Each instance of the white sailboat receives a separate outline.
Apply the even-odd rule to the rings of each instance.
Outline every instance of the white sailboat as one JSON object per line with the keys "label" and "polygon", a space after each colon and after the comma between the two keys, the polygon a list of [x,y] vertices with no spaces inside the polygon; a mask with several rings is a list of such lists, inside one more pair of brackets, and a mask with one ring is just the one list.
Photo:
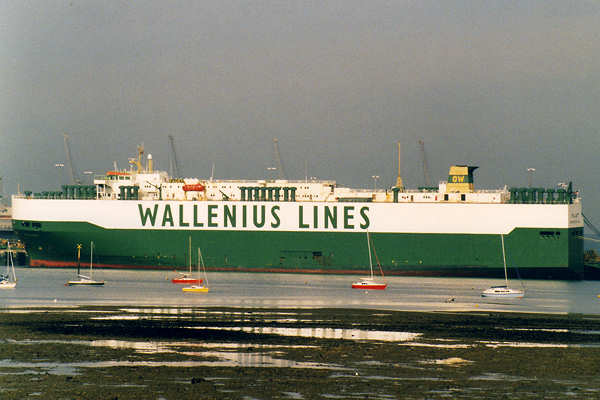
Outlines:
{"label": "white sailboat", "polygon": [[7,258],[6,269],[6,274],[0,274],[0,289],[12,289],[16,287],[17,281],[12,254],[10,247],[10,243],[7,241],[6,260]]}
{"label": "white sailboat", "polygon": [[181,288],[183,292],[194,292],[205,293],[209,292],[208,281],[205,267],[202,255],[200,248],[198,248],[198,274],[200,274],[200,263],[202,266],[203,274],[204,278],[202,279],[199,277],[198,279],[200,283],[190,286]]}
{"label": "white sailboat", "polygon": [[93,253],[94,243],[92,240],[90,243],[90,263],[89,276],[84,275],[80,273],[80,252],[82,245],[80,244],[77,245],[77,280],[71,280],[66,283],[70,286],[80,285],[91,286],[100,286],[104,285],[104,281],[97,281],[93,279]]}
{"label": "white sailboat", "polygon": [[506,259],[504,241],[502,233],[501,238],[503,257],[504,270],[505,280],[505,285],[493,286],[483,291],[481,294],[482,297],[505,298],[522,298],[524,295],[524,291],[522,290],[510,288],[508,285],[507,272]]}
{"label": "white sailboat", "polygon": [[[360,278],[360,280],[352,283],[352,289],[378,290],[385,290],[387,286],[387,283],[377,281],[374,276],[373,271],[371,251],[369,232],[367,230],[367,240],[369,256],[370,276],[366,277]],[[383,277],[383,272],[380,265],[378,263],[382,277]]]}

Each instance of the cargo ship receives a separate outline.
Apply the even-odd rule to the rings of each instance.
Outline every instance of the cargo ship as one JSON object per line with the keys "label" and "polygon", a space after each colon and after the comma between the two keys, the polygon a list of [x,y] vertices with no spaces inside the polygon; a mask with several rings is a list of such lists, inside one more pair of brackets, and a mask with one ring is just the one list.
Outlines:
{"label": "cargo ship", "polygon": [[369,258],[365,236],[370,235],[373,252],[386,275],[504,277],[500,235],[504,236],[508,268],[512,276],[552,279],[579,279],[583,277],[583,220],[581,199],[570,183],[557,189],[503,187],[495,190],[477,190],[474,183],[475,166],[457,165],[450,166],[448,178],[435,187],[405,189],[399,172],[395,186],[385,189],[358,189],[340,186],[333,180],[286,180],[282,179],[238,180],[187,178],[171,178],[167,172],[154,170],[152,157],[139,148],[126,170],[112,170],[94,177],[92,185],[65,185],[57,192],[25,192],[12,196],[13,229],[26,246],[32,267],[74,267],[77,244],[87,247],[94,241],[94,266],[100,268],[185,269],[191,256],[188,244],[191,239],[193,249],[201,248],[208,271],[363,274],[368,270]]}

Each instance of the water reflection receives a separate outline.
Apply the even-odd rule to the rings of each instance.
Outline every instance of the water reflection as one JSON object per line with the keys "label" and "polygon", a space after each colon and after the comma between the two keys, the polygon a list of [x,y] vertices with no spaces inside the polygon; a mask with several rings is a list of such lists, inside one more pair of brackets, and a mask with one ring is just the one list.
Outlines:
{"label": "water reflection", "polygon": [[368,341],[402,342],[414,340],[423,334],[418,333],[386,331],[376,331],[352,329],[324,328],[294,328],[264,327],[221,327],[217,328],[211,327],[187,327],[190,329],[201,329],[203,330],[212,329],[247,332],[246,333],[275,335],[293,337],[299,337],[323,339],[336,339]]}
{"label": "water reflection", "polygon": [[[481,343],[487,347],[496,348],[506,347],[523,348],[559,348],[580,347],[580,345],[574,344],[545,343],[539,343],[517,342],[511,342],[489,341],[481,341],[478,343]],[[596,347],[600,347],[600,345],[596,345]]]}
{"label": "water reflection", "polygon": [[[196,361],[192,360],[180,361],[129,361],[119,360],[76,362],[24,362],[9,360],[0,360],[0,368],[11,369],[27,369],[23,371],[15,371],[14,373],[25,374],[23,373],[40,374],[46,373],[57,375],[79,375],[78,369],[83,368],[137,367],[172,367],[176,368],[189,367],[263,367],[336,370],[346,370],[348,369],[334,364],[307,362],[301,362],[276,358],[264,353],[238,353],[216,352],[203,352],[198,354],[204,357],[213,357],[217,360],[208,360]],[[5,371],[1,374],[13,374]]]}
{"label": "water reflection", "polygon": [[346,369],[336,364],[309,362],[299,362],[282,358],[283,350],[304,348],[308,350],[317,346],[279,345],[244,343],[194,343],[178,341],[161,341],[155,342],[112,340],[96,340],[90,341],[74,340],[70,341],[62,340],[9,340],[5,342],[15,345],[51,344],[80,345],[94,347],[104,347],[121,350],[130,349],[141,354],[156,354],[173,353],[191,359],[183,361],[125,361],[121,360],[99,361],[87,361],[66,363],[54,362],[22,362],[10,360],[0,360],[0,368],[15,369],[26,369],[26,371],[4,372],[5,374],[18,373],[29,373],[33,374],[46,373],[61,375],[70,375],[77,374],[77,368],[98,368],[124,366],[141,366],[192,367],[196,366],[213,367],[255,367],[300,368],[340,370]]}
{"label": "water reflection", "polygon": [[491,381],[506,382],[516,382],[535,381],[535,379],[529,379],[524,377],[508,375],[503,373],[489,373],[485,373],[481,375],[468,378],[471,380]]}
{"label": "water reflection", "polygon": [[472,362],[474,361],[467,360],[457,357],[449,357],[451,358],[444,359],[424,360],[419,363],[426,364],[444,365],[451,366],[461,366],[474,363]]}
{"label": "water reflection", "polygon": [[[588,281],[554,281],[536,280],[524,281],[527,293],[525,298],[514,302],[498,302],[488,301],[480,297],[481,290],[500,282],[492,279],[409,277],[388,277],[388,290],[377,293],[365,293],[349,288],[353,277],[332,275],[323,275],[211,273],[211,293],[203,296],[185,296],[180,287],[165,279],[166,271],[118,270],[98,270],[99,278],[107,282],[103,288],[79,288],[65,287],[64,283],[73,276],[70,269],[18,268],[19,286],[16,291],[0,292],[0,307],[11,308],[43,306],[87,305],[150,306],[162,308],[165,316],[172,310],[173,314],[193,313],[192,307],[302,308],[307,309],[319,307],[336,308],[361,308],[383,310],[429,311],[501,311],[600,314],[597,283]],[[450,297],[455,301],[446,302]]]}

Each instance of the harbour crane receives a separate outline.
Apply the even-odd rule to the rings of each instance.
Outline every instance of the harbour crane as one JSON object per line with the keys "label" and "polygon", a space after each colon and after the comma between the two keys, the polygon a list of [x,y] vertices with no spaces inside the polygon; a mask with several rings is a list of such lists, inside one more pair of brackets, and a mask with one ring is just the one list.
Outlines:
{"label": "harbour crane", "polygon": [[64,139],[64,145],[65,149],[67,166],[69,170],[70,178],[70,183],[73,184],[80,184],[81,182],[76,173],[73,164],[70,147],[70,141],[69,137],[67,133],[63,133]]}
{"label": "harbour crane", "polygon": [[586,225],[593,231],[596,236],[600,237],[600,229],[597,228],[592,222],[589,218],[582,214],[583,216],[585,225]]}
{"label": "harbour crane", "polygon": [[424,144],[424,141],[419,139],[418,142],[422,159],[422,163],[424,179],[424,183],[426,187],[430,187],[431,185],[431,181],[429,171],[429,169],[426,156]]}
{"label": "harbour crane", "polygon": [[273,141],[274,151],[274,160],[278,173],[279,180],[280,179],[287,179],[283,166],[281,159],[279,150],[278,139],[274,137]]}
{"label": "harbour crane", "polygon": [[170,176],[176,178],[180,178],[180,171],[176,153],[174,139],[173,135],[168,135],[169,142],[170,146],[169,161],[169,170]]}

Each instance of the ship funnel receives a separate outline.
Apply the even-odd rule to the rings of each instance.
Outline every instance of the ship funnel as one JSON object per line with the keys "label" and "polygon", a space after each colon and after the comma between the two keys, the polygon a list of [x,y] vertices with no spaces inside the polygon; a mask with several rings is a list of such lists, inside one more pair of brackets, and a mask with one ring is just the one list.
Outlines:
{"label": "ship funnel", "polygon": [[147,157],[148,163],[148,172],[151,173],[153,172],[153,161],[151,153],[150,155],[149,153]]}
{"label": "ship funnel", "polygon": [[404,187],[401,175],[401,145],[400,141],[397,142],[398,150],[398,171],[397,175],[396,186],[400,191],[404,191]]}
{"label": "ship funnel", "polygon": [[449,171],[448,182],[446,186],[446,191],[448,192],[469,193],[474,191],[474,186],[473,171],[478,168],[477,166],[457,165],[451,166]]}

